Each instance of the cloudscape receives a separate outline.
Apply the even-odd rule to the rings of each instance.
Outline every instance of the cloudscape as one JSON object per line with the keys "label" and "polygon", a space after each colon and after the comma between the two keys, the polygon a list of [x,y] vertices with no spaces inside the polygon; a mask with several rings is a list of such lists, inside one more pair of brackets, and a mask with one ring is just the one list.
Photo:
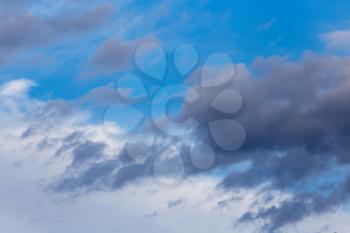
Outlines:
{"label": "cloudscape", "polygon": [[121,232],[178,233],[196,232],[211,233],[350,233],[350,55],[350,4],[344,0],[246,1],[182,0],[178,1],[58,0],[0,0],[0,233],[117,233]]}

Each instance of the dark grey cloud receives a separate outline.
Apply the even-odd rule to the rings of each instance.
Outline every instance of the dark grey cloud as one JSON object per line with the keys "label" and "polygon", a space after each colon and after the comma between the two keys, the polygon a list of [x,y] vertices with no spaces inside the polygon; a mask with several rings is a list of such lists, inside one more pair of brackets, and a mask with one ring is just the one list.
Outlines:
{"label": "dark grey cloud", "polygon": [[38,17],[33,15],[29,13],[14,16],[10,16],[2,20],[0,24],[0,30],[1,34],[0,41],[0,50],[2,51],[9,52],[19,48],[21,48],[32,45],[38,45],[46,41],[49,38],[45,38],[45,33],[42,29],[44,29],[44,24]]}
{"label": "dark grey cloud", "polygon": [[[133,182],[139,181],[150,177],[154,177],[154,164],[161,152],[167,152],[167,148],[175,145],[171,142],[165,142],[161,137],[146,144],[142,139],[130,145],[123,145],[122,149],[112,154],[107,154],[106,149],[108,146],[103,142],[93,142],[88,139],[88,135],[80,131],[76,131],[63,139],[61,147],[56,152],[56,156],[64,156],[71,159],[70,164],[66,167],[65,172],[52,180],[48,186],[48,190],[61,194],[71,194],[77,193],[84,194],[90,192],[101,190],[106,191],[111,191],[118,190]],[[138,147],[141,141],[144,149],[142,158],[135,158],[127,151],[133,151],[132,147]],[[170,174],[173,162],[171,156],[163,161],[162,165],[170,167],[169,172]],[[182,149],[179,143],[180,156],[185,157],[188,151]],[[145,138],[150,137],[154,137],[154,135],[144,135]],[[167,174],[166,171],[162,176]]]}
{"label": "dark grey cloud", "polygon": [[94,55],[91,60],[91,64],[95,64],[104,68],[115,70],[125,69],[132,61],[132,56],[137,44],[136,42],[126,42],[121,40],[115,39],[108,39],[99,47]]}
{"label": "dark grey cloud", "polygon": [[[270,219],[271,221],[266,227],[267,231],[273,232],[286,225],[298,221],[311,214],[317,214],[331,209],[346,202],[350,193],[346,185],[339,181],[334,181],[330,188],[332,192],[324,197],[318,195],[323,192],[324,186],[320,185],[308,194],[303,193],[309,188],[306,181],[321,176],[334,167],[344,167],[349,164],[350,126],[348,117],[350,113],[350,106],[347,101],[350,96],[350,72],[348,68],[350,63],[350,57],[325,56],[311,53],[307,53],[298,61],[290,61],[282,57],[262,58],[257,58],[251,68],[252,75],[248,78],[236,78],[230,86],[241,91],[245,99],[243,109],[237,114],[224,114],[210,108],[209,105],[222,88],[207,90],[198,89],[202,97],[200,104],[189,106],[183,114],[194,116],[203,123],[216,119],[229,118],[237,118],[245,127],[248,134],[247,140],[243,148],[239,151],[231,153],[220,150],[214,143],[205,125],[198,131],[197,135],[213,145],[220,157],[218,159],[218,166],[227,166],[242,160],[248,160],[252,161],[252,167],[246,172],[233,172],[223,179],[221,186],[229,189],[235,187],[256,187],[265,183],[270,183],[270,188],[290,192],[295,196],[292,200],[283,203],[281,207],[274,207],[265,211],[261,210],[258,214],[253,217],[246,215],[241,219]],[[303,188],[295,189],[299,184],[304,184]],[[328,182],[329,177],[323,179],[324,184]],[[201,78],[197,75],[192,81]]]}
{"label": "dark grey cloud", "polygon": [[293,199],[282,202],[281,206],[277,207],[273,207],[262,209],[256,214],[250,212],[245,214],[239,221],[245,222],[253,220],[262,219],[269,219],[270,223],[264,226],[264,230],[268,232],[273,232],[284,226],[284,225],[299,221],[308,216],[312,214],[317,214],[322,213],[326,211],[331,211],[333,206],[337,205],[342,204],[348,200],[350,196],[350,176],[347,179],[335,187],[328,187],[330,194],[326,195],[322,195],[318,193],[299,193],[293,197]]}
{"label": "dark grey cloud", "polygon": [[[72,157],[73,159],[71,166],[67,167],[65,174],[64,174],[49,185],[49,189],[59,193],[75,193],[73,192],[84,193],[99,190],[108,191],[117,190],[134,181],[143,179],[152,175],[152,164],[149,160],[143,163],[137,163],[131,159],[124,149],[111,159],[106,159],[105,154],[99,154],[104,146],[99,144],[94,148],[95,152],[92,153],[85,145],[79,145],[78,147],[81,153],[73,153]],[[105,158],[98,161],[85,160],[91,156]],[[80,167],[74,166],[77,160],[80,162]],[[154,156],[150,156],[149,159],[154,159]],[[83,157],[83,161],[79,159]]]}
{"label": "dark grey cloud", "polygon": [[83,163],[87,161],[95,160],[99,158],[102,158],[103,152],[106,146],[102,143],[98,143],[90,141],[88,141],[83,143],[76,147],[73,151],[73,157],[72,166],[78,166]]}
{"label": "dark grey cloud", "polygon": [[140,39],[131,41],[127,41],[116,38],[110,38],[106,40],[100,45],[96,49],[96,50],[90,59],[87,63],[85,70],[82,75],[84,77],[91,77],[101,75],[106,75],[120,71],[126,71],[130,68],[133,63],[133,58],[134,52],[139,45],[147,40],[147,37]]}
{"label": "dark grey cloud", "polygon": [[168,202],[168,208],[171,209],[176,207],[184,203],[185,202],[185,198],[181,198],[171,201]]}

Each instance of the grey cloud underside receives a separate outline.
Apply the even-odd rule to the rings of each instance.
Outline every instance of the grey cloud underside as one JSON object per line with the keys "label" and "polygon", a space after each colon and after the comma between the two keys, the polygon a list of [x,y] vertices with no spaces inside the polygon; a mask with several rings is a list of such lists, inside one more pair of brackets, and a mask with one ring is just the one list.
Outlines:
{"label": "grey cloud underside", "polygon": [[[44,105],[39,107],[32,112],[29,112],[26,116],[27,120],[31,122],[31,125],[21,134],[24,139],[37,134],[41,134],[48,135],[53,126],[60,125],[62,121],[77,113],[74,103],[62,100],[56,99],[58,100],[53,100],[49,101]],[[39,145],[44,146],[48,143],[47,142],[43,142]]]}
{"label": "grey cloud underside", "polygon": [[[257,214],[247,213],[241,220],[249,220],[266,219],[271,221],[265,227],[266,231],[273,232],[288,224],[301,220],[308,215],[322,213],[347,202],[350,196],[349,183],[350,176],[336,181],[331,181],[329,177],[323,178],[323,184],[311,191],[307,188],[312,185],[312,180],[322,175],[333,168],[343,168],[349,165],[350,159],[349,147],[350,143],[350,106],[349,102],[350,94],[350,57],[324,56],[307,52],[300,61],[291,62],[279,57],[257,58],[252,67],[254,75],[246,79],[238,77],[231,87],[241,90],[245,99],[243,111],[233,116],[238,118],[246,128],[248,135],[247,142],[240,151],[232,153],[221,151],[216,147],[217,153],[221,153],[218,162],[219,166],[227,166],[238,161],[247,160],[252,161],[252,167],[247,171],[240,173],[233,172],[223,179],[221,185],[226,188],[241,187],[254,187],[269,182],[272,188],[291,192],[295,197],[285,202],[280,206],[261,211]],[[208,105],[220,91],[214,92],[202,92],[202,104],[188,107],[184,114],[193,116],[203,122],[225,118],[229,116],[209,109]],[[206,134],[207,130],[204,126],[197,135],[212,144],[210,136]]]}
{"label": "grey cloud underside", "polygon": [[262,209],[257,213],[253,213],[249,212],[243,215],[240,220],[242,222],[248,222],[254,220],[267,218],[271,220],[271,223],[264,226],[264,230],[268,232],[274,232],[285,225],[292,222],[296,222],[312,214],[317,214],[328,211],[331,211],[333,206],[343,204],[345,200],[349,199],[350,185],[350,177],[339,185],[332,185],[326,188],[331,190],[330,194],[326,196],[318,195],[311,193],[299,193],[294,196],[292,200],[282,202],[281,207],[273,207]]}
{"label": "grey cloud underside", "polygon": [[2,19],[0,23],[0,55],[4,63],[6,62],[10,55],[29,49],[46,46],[55,42],[76,36],[89,31],[95,28],[105,21],[114,9],[113,5],[107,4],[101,4],[89,9],[84,9],[78,12],[76,10],[68,8],[64,11],[55,12],[50,15],[44,15],[29,10],[38,7],[37,3],[33,1],[3,1],[0,4],[5,6],[0,11]]}
{"label": "grey cloud underside", "polygon": [[[102,143],[94,143],[84,139],[84,135],[77,132],[65,138],[65,142],[58,152],[59,155],[63,155],[70,150],[73,150],[71,163],[66,169],[66,173],[52,182],[47,189],[60,193],[70,193],[74,192],[81,193],[85,193],[98,190],[110,191],[117,190],[133,182],[139,181],[146,178],[154,175],[153,165],[158,155],[162,149],[157,149],[169,146],[170,145],[160,145],[156,143],[148,145],[147,150],[144,156],[145,160],[141,162],[134,159],[128,154],[125,147],[120,151],[112,156],[112,158],[106,158],[105,150],[105,145]],[[75,142],[77,135],[80,141],[85,141],[80,143]],[[169,163],[170,169],[172,164],[169,158],[168,165]],[[167,162],[165,162],[166,167]]]}
{"label": "grey cloud underside", "polygon": [[175,207],[180,205],[185,202],[185,199],[183,198],[179,198],[179,199],[171,201],[168,202],[168,208],[170,209],[175,208]]}
{"label": "grey cloud underside", "polygon": [[90,59],[86,62],[86,66],[84,72],[82,73],[82,77],[86,77],[88,78],[103,75],[109,75],[114,74],[117,72],[125,72],[126,70],[130,70],[133,64],[134,54],[136,48],[147,41],[157,41],[157,38],[152,36],[145,36],[140,38],[129,41],[113,37],[108,38],[99,45]]}
{"label": "grey cloud underside", "polygon": [[131,66],[134,52],[137,46],[142,43],[142,40],[137,40],[129,42],[113,38],[111,38],[103,42],[97,49],[95,53],[92,57],[88,62],[87,70],[85,75],[89,76],[100,74],[109,74],[114,72],[127,70]]}
{"label": "grey cloud underside", "polygon": [[[95,191],[110,191],[117,190],[132,182],[138,181],[154,175],[153,164],[159,154],[178,143],[172,140],[166,141],[157,135],[155,138],[154,132],[150,127],[144,131],[145,135],[127,146],[121,142],[122,148],[117,150],[113,153],[107,152],[109,145],[103,141],[92,141],[91,137],[85,128],[81,128],[77,125],[77,130],[63,137],[52,136],[52,131],[56,130],[51,126],[57,126],[77,115],[74,106],[77,103],[56,100],[50,101],[39,107],[27,117],[31,124],[22,134],[22,138],[25,139],[39,135],[45,137],[37,145],[38,150],[43,150],[56,147],[54,157],[55,159],[65,158],[69,160],[69,163],[62,174],[56,177],[47,178],[47,190],[63,194],[78,193],[83,194]],[[144,154],[140,156],[140,160],[132,157],[127,151],[136,151],[141,142],[145,149]],[[171,157],[162,164],[171,168]],[[184,157],[186,153],[185,148],[179,150],[180,156]],[[145,142],[144,138],[154,137],[150,142]],[[114,143],[118,143],[118,138],[116,138]],[[56,145],[60,145],[57,149]]]}

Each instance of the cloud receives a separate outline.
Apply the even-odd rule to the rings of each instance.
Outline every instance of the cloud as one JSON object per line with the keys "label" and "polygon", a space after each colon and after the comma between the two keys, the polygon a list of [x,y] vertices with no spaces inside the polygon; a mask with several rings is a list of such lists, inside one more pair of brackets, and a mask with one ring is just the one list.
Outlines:
{"label": "cloud", "polygon": [[[127,143],[127,137],[117,137],[109,132],[100,121],[95,124],[88,123],[91,119],[91,114],[78,107],[77,103],[57,99],[46,101],[42,101],[30,98],[28,94],[33,81],[23,79],[11,81],[0,86],[1,104],[0,112],[3,128],[4,143],[9,143],[5,138],[15,138],[17,143],[34,147],[40,151],[51,150],[45,155],[56,162],[62,159],[66,160],[64,168],[54,177],[47,177],[46,190],[69,195],[76,192],[84,194],[89,192],[118,190],[133,182],[154,176],[152,163],[162,151],[168,153],[176,151],[181,152],[182,144],[176,145],[170,140],[161,139],[158,135],[144,135],[140,138],[134,136],[135,144]],[[126,145],[133,152],[132,146],[138,146],[137,142],[143,142],[146,150],[143,161],[137,160],[127,153]],[[163,165],[171,167],[171,157],[164,160]],[[12,124],[7,123],[8,119],[13,120]],[[10,130],[15,125],[17,129]]]}
{"label": "cloud", "polygon": [[[64,165],[64,160],[52,162],[47,158],[47,153],[52,150],[38,151],[28,146],[26,152],[36,154],[30,159],[26,159],[19,168],[12,165],[23,155],[22,147],[23,139],[15,151],[8,145],[0,149],[0,168],[7,176],[0,176],[0,200],[3,204],[0,210],[0,216],[3,220],[2,228],[4,232],[20,233],[24,230],[28,233],[64,232],[72,230],[79,232],[93,233],[103,228],[105,233],[110,233],[118,231],[138,232],[148,230],[156,233],[167,232],[199,232],[209,233],[214,231],[220,233],[238,232],[247,233],[259,232],[259,224],[250,224],[236,225],[232,223],[239,218],[241,213],[249,210],[252,206],[268,208],[268,205],[260,205],[256,206],[255,202],[265,196],[261,189],[253,190],[237,190],[232,192],[216,189],[218,180],[214,178],[200,177],[184,181],[178,186],[168,189],[161,188],[155,183],[150,180],[133,184],[116,192],[97,192],[80,198],[67,201],[43,191],[40,180],[57,171],[60,166]],[[337,210],[324,216],[309,218],[302,223],[288,228],[283,231],[287,233],[304,232],[328,232],[332,230],[338,232],[347,232],[349,214],[342,210]],[[171,201],[178,200],[179,196],[186,197],[186,201],[174,208],[168,208]],[[232,201],[223,208],[218,208],[218,203],[231,199],[233,195],[237,200]],[[285,198],[281,194],[270,193],[275,197]],[[279,202],[269,202],[269,205],[278,204]],[[27,198],[22,198],[24,193]],[[12,150],[11,154],[7,153]]]}
{"label": "cloud", "polygon": [[30,5],[33,1],[31,0],[0,0],[0,3],[2,7],[0,10],[0,14],[5,14],[3,15],[12,14],[17,11],[22,10],[26,7]]}
{"label": "cloud", "polygon": [[276,18],[273,18],[268,21],[258,25],[257,27],[257,31],[264,31],[268,30],[273,26],[276,21]]}
{"label": "cloud", "polygon": [[130,41],[117,38],[111,38],[107,39],[100,44],[96,49],[90,59],[88,60],[81,77],[92,77],[104,75],[108,75],[119,72],[124,72],[129,71],[133,64],[134,54],[137,47],[144,43],[148,41],[159,41],[155,37],[147,35],[143,37]]}
{"label": "cloud", "polygon": [[36,85],[34,81],[23,79],[16,79],[18,80],[13,80],[6,83],[2,85],[0,91],[0,95],[3,96],[10,97],[8,96],[17,97],[22,96],[27,94],[28,90],[32,87]]}
{"label": "cloud", "polygon": [[184,203],[185,199],[183,198],[179,198],[179,199],[171,201],[168,202],[168,207],[169,209],[174,208],[177,206],[178,206]]}
{"label": "cloud", "polygon": [[350,30],[338,30],[326,33],[325,33],[321,35],[322,40],[325,42],[328,49],[343,52],[348,52],[350,49]]}
{"label": "cloud", "polygon": [[4,19],[0,23],[0,56],[4,63],[8,61],[12,55],[22,51],[26,51],[33,48],[44,47],[63,39],[70,38],[73,36],[79,36],[96,28],[104,22],[113,10],[113,5],[109,4],[100,4],[91,9],[82,8],[83,10],[78,12],[66,9],[56,12],[46,10],[51,13],[41,14],[29,9],[38,7],[32,2],[28,2],[25,8],[15,8],[16,10],[10,10],[7,12],[0,12],[0,16]]}
{"label": "cloud", "polygon": [[[58,99],[44,101],[30,97],[30,89],[36,85],[33,81],[23,79],[6,82],[0,86],[0,161],[1,170],[7,175],[0,178],[1,202],[0,218],[6,222],[3,227],[5,232],[59,232],[74,231],[95,232],[104,227],[105,232],[125,231],[134,232],[145,230],[155,232],[256,232],[260,230],[271,232],[310,232],[347,231],[349,214],[340,209],[348,203],[350,197],[349,154],[350,127],[348,118],[350,111],[348,100],[350,96],[349,66],[350,58],[307,53],[300,59],[292,61],[282,57],[257,58],[250,68],[242,64],[237,65],[238,73],[232,84],[210,91],[202,90],[192,83],[201,94],[201,104],[184,108],[184,115],[191,115],[200,121],[202,125],[192,139],[201,139],[210,144],[217,154],[217,167],[205,174],[193,168],[188,157],[188,138],[167,140],[151,127],[140,129],[142,136],[132,135],[134,146],[129,144],[126,137],[116,137],[107,132],[102,123],[91,120],[92,113],[78,105],[93,102],[94,107],[105,107],[118,102],[112,86],[96,88],[79,100],[69,101]],[[95,5],[87,8],[84,1],[74,1],[74,7],[68,0],[47,11],[33,1],[1,0],[0,16],[4,19],[0,22],[0,57],[3,63],[10,61],[12,56],[34,48],[41,48],[102,30],[104,24],[115,8],[109,4]],[[228,114],[222,114],[208,106],[222,89],[227,87],[239,89],[243,94],[245,102],[243,109],[232,116],[243,123],[248,133],[246,144],[240,151],[229,153],[219,148],[209,134],[205,123],[211,120],[233,117]],[[118,36],[102,41],[87,64],[87,75],[104,75],[126,70],[130,67],[134,48],[145,39],[127,41]],[[187,180],[183,180],[169,191],[157,183],[154,165],[160,154],[170,155],[177,154],[185,160]],[[339,30],[321,35],[328,49],[345,52],[349,50],[349,31]],[[150,15],[139,14],[134,17],[125,17],[121,22],[135,24],[120,30],[129,32],[133,39],[144,25],[139,23]],[[165,172],[159,175],[168,176],[174,163],[169,157],[162,164]],[[54,204],[50,198],[75,197],[81,195],[70,203]],[[274,18],[258,26],[259,31],[269,30],[275,22]],[[134,158],[129,152],[141,147],[145,150],[142,158]],[[239,172],[231,167],[247,160],[251,165]],[[154,14],[145,27],[150,28],[159,22],[159,14]],[[190,82],[195,82],[198,77],[195,73]],[[219,100],[229,102],[230,98]]]}
{"label": "cloud", "polygon": [[[201,97],[201,104],[185,107],[183,114],[193,116],[203,124],[195,136],[210,144],[217,154],[217,169],[223,177],[216,187],[230,193],[240,189],[253,190],[263,187],[260,191],[267,195],[262,199],[253,201],[261,204],[240,211],[236,218],[242,225],[254,221],[264,223],[261,229],[272,232],[288,228],[293,223],[297,223],[313,216],[326,213],[346,204],[350,196],[348,171],[349,167],[349,128],[348,119],[350,108],[346,101],[349,97],[349,57],[327,56],[307,52],[300,60],[290,61],[281,57],[257,58],[250,69],[241,63],[237,67],[238,73],[230,85],[207,91],[198,89],[196,71],[189,81],[198,91]],[[135,142],[144,142],[146,147],[143,159],[139,160],[132,157],[127,151],[127,143],[124,137],[115,138],[107,133],[101,124],[90,124],[88,118],[89,114],[71,110],[72,104],[56,100],[51,100],[46,102],[30,99],[20,102],[10,96],[2,99],[3,118],[16,120],[17,129],[4,128],[3,134],[16,132],[19,138],[16,144],[28,142],[42,151],[50,150],[54,161],[59,160],[64,161],[53,175],[47,176],[45,183],[48,191],[58,194],[84,194],[105,191],[123,190],[132,185],[156,178],[153,165],[158,156],[163,152],[168,155],[179,153],[185,162],[187,177],[197,177],[200,173],[188,166],[188,140],[167,140],[151,128],[144,128],[139,139],[134,135]],[[244,97],[244,109],[234,116],[245,126],[248,135],[247,142],[241,150],[233,153],[221,150],[212,140],[204,123],[212,120],[230,117],[226,114],[222,114],[208,107],[212,100],[222,89],[230,87],[240,90]],[[250,161],[251,166],[242,171],[231,171],[229,167],[243,161]],[[237,199],[231,197],[226,201],[222,200],[217,208],[225,208]],[[173,160],[169,157],[163,164],[165,168],[172,168]],[[5,83],[0,90],[8,90],[12,85]],[[22,93],[28,88],[10,88]],[[167,201],[169,207],[178,197]],[[14,116],[10,115],[8,108],[13,109]],[[186,201],[172,210],[187,204],[187,195]],[[15,138],[11,134],[3,138]],[[18,83],[31,83],[23,80]],[[279,192],[284,198],[280,198]]]}
{"label": "cloud", "polygon": [[[252,167],[243,173],[233,172],[223,179],[222,185],[228,189],[243,187],[247,188],[256,187],[263,184],[269,184],[270,188],[277,190],[288,190],[294,194],[295,198],[278,207],[274,207],[256,215],[258,219],[271,219],[266,228],[273,232],[277,229],[300,220],[311,214],[319,214],[335,207],[347,203],[350,193],[346,187],[347,173],[335,175],[331,171],[335,168],[348,170],[349,161],[349,152],[350,128],[348,117],[350,110],[346,100],[350,98],[349,57],[327,56],[311,53],[306,53],[299,61],[289,61],[283,57],[257,58],[252,66],[251,73],[245,71],[243,76],[239,74],[231,85],[222,88],[233,88],[240,90],[244,97],[244,109],[236,117],[245,126],[248,136],[246,143],[240,151],[234,152],[226,152],[217,147],[208,132],[208,128],[204,125],[198,132],[197,136],[205,140],[215,148],[217,153],[222,155],[218,158],[218,165],[224,167],[242,161],[247,160],[252,162]],[[201,94],[202,103],[187,107],[182,114],[192,116],[204,123],[210,120],[232,118],[228,114],[219,113],[209,107],[214,98],[222,89],[208,91],[200,90],[195,82],[194,86]],[[334,192],[326,194],[322,192],[324,185],[328,185],[333,182]],[[327,172],[331,172],[329,176],[323,178],[321,184],[315,185],[314,180]],[[333,176],[338,176],[340,180],[332,180]],[[316,186],[311,189],[307,184]],[[197,75],[193,80],[200,79]],[[295,206],[298,210],[293,212]],[[322,202],[322,208],[318,205]]]}
{"label": "cloud", "polygon": [[[106,233],[120,230],[134,232],[146,229],[155,232],[176,232],[184,226],[182,233],[197,230],[203,232],[212,232],[213,226],[219,232],[231,232],[231,214],[228,208],[226,218],[221,217],[222,211],[218,209],[214,213],[209,210],[227,194],[216,191],[217,180],[210,178],[200,177],[195,181],[185,181],[169,190],[159,186],[151,176],[145,176],[142,172],[144,165],[135,163],[130,157],[123,157],[125,141],[108,136],[101,126],[89,123],[84,112],[76,111],[62,111],[62,103],[52,104],[53,100],[41,101],[22,94],[29,89],[20,93],[27,97],[25,101],[7,95],[0,99],[0,124],[1,128],[0,139],[3,145],[0,149],[0,169],[7,175],[0,178],[0,200],[3,204],[0,213],[3,222],[2,231],[16,233],[25,231],[29,233],[59,232],[71,230],[93,233],[102,227]],[[65,199],[65,192],[75,195],[87,191],[95,191],[79,199]],[[178,195],[186,197],[186,204],[179,205]],[[29,128],[35,128],[32,132],[23,138],[23,133]],[[153,218],[144,217],[150,213],[159,213]],[[14,82],[2,84],[1,88],[12,86]],[[205,220],[206,225],[192,223]],[[132,182],[136,177],[143,177],[137,182]],[[169,203],[178,207],[169,209]],[[18,107],[11,109],[7,108],[14,105]],[[17,83],[25,81],[18,79]]]}
{"label": "cloud", "polygon": [[[249,211],[243,215],[242,220],[256,220],[263,219],[267,224],[265,228],[272,232],[288,225],[302,220],[310,215],[324,213],[348,202],[350,192],[346,187],[347,173],[335,174],[336,169],[348,170],[349,160],[349,126],[348,122],[349,106],[345,100],[349,98],[349,57],[324,56],[307,52],[299,61],[290,61],[283,57],[257,58],[250,71],[242,64],[238,65],[238,73],[230,87],[238,89],[242,92],[245,101],[243,110],[234,116],[245,126],[248,135],[246,143],[240,151],[231,153],[221,150],[214,142],[208,133],[208,128],[203,124],[211,120],[230,117],[207,107],[224,86],[208,92],[198,89],[195,74],[189,82],[198,90],[201,96],[201,104],[186,107],[183,114],[190,115],[200,121],[202,125],[195,136],[210,144],[216,150],[218,170],[243,161],[251,161],[251,166],[243,172],[232,171],[222,179],[220,186],[228,190],[243,188],[251,189],[267,184],[271,190],[291,192],[292,198],[271,209],[262,209],[252,216]],[[59,151],[66,151],[71,160],[63,174],[49,184],[50,189],[59,193],[85,193],[100,190],[108,191],[121,189],[154,176],[153,164],[156,158],[164,148],[169,148],[174,145],[184,158],[188,158],[188,144],[181,140],[164,140],[152,128],[142,134],[143,138],[158,138],[155,143],[151,141],[147,144],[145,158],[141,163],[134,160],[126,152],[125,144],[121,144],[118,150],[111,153],[105,135],[103,142],[83,133],[79,138],[79,144],[71,143],[72,135],[83,130],[77,129],[64,137]],[[99,145],[94,153],[85,160],[76,152],[95,144]],[[306,207],[298,212],[296,217],[291,210],[297,205]],[[334,192],[323,192],[324,187],[331,185]],[[188,169],[187,175],[196,175],[199,171]],[[164,166],[172,166],[172,160],[168,159]],[[80,161],[75,166],[73,161]],[[322,176],[321,182],[316,180]],[[307,184],[314,184],[310,188]],[[169,154],[175,153],[172,149]],[[333,176],[340,177],[334,180]],[[322,208],[318,207],[322,202]]]}
{"label": "cloud", "polygon": [[92,56],[87,63],[87,66],[85,70],[82,75],[84,77],[88,77],[100,75],[106,75],[120,71],[126,71],[131,67],[133,58],[134,52],[138,45],[139,45],[145,40],[126,41],[114,38],[112,38],[104,41],[96,50]]}
{"label": "cloud", "polygon": [[333,188],[330,195],[324,197],[324,196],[311,193],[305,193],[299,194],[295,196],[290,200],[283,201],[278,207],[274,206],[266,209],[262,209],[255,215],[249,212],[242,217],[241,221],[249,221],[253,219],[264,219],[268,218],[271,222],[267,225],[265,225],[264,229],[269,232],[274,232],[283,226],[292,222],[296,222],[302,220],[307,216],[313,214],[319,214],[328,211],[332,210],[334,205],[342,204],[349,198],[350,186],[350,177],[341,186],[336,188],[330,187],[328,188]]}
{"label": "cloud", "polygon": [[112,12],[114,8],[112,4],[101,4],[92,9],[79,14],[80,13],[66,11],[57,16],[50,19],[47,22],[50,28],[51,28],[58,33],[67,34],[75,34],[80,35],[80,33],[85,32],[100,25]]}

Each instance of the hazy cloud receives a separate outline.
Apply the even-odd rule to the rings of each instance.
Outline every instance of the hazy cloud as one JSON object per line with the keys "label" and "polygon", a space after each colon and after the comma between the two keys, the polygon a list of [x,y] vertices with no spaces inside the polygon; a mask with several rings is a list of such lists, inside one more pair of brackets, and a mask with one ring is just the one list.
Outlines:
{"label": "hazy cloud", "polygon": [[325,33],[321,35],[322,40],[325,42],[328,49],[344,52],[344,51],[349,52],[350,50],[350,30],[337,30],[331,32]]}
{"label": "hazy cloud", "polygon": [[[0,23],[0,56],[5,63],[12,55],[17,52],[38,47],[43,47],[47,45],[72,36],[76,36],[94,29],[102,23],[110,14],[114,8],[112,4],[101,4],[92,9],[85,9],[81,12],[71,11],[61,11],[47,15],[40,14],[34,11],[29,11],[27,6],[26,9],[16,8],[16,10],[3,13],[0,12],[2,19]],[[35,4],[30,6],[35,8]],[[35,3],[27,3],[31,5]]]}

